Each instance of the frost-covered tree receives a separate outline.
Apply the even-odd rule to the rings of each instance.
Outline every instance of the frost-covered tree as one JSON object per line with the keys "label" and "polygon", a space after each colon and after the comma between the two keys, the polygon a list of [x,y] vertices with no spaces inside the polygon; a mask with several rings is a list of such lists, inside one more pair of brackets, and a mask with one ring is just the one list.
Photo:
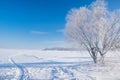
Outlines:
{"label": "frost-covered tree", "polygon": [[98,53],[101,57],[101,60],[103,63],[104,59],[104,55],[110,50],[115,47],[118,42],[120,42],[120,10],[110,11],[107,8],[107,6],[104,0],[96,0],[98,1],[94,2],[89,6],[85,7],[81,7],[78,9],[73,9],[68,13],[67,18],[66,16],[67,21],[65,29],[65,34],[68,40],[72,42],[70,43],[74,43],[79,46],[82,46],[88,51],[94,62],[95,63],[97,63],[97,57]]}

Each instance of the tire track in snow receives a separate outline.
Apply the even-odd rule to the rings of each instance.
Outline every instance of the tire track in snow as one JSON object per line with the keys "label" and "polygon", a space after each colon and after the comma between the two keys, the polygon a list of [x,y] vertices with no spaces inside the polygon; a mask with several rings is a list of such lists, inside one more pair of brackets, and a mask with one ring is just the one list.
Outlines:
{"label": "tire track in snow", "polygon": [[16,66],[19,70],[20,71],[19,80],[29,80],[29,77],[27,69],[21,65],[17,64],[12,58],[10,58],[10,62]]}

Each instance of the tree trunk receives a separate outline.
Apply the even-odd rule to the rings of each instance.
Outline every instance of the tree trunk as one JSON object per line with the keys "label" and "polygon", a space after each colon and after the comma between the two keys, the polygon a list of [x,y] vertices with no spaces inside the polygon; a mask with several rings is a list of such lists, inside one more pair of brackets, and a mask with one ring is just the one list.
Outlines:
{"label": "tree trunk", "polygon": [[104,56],[105,55],[101,54],[101,63],[104,64]]}
{"label": "tree trunk", "polygon": [[92,57],[95,64],[97,63],[97,52],[95,48],[93,48],[91,49],[92,55],[94,57]]}
{"label": "tree trunk", "polygon": [[93,60],[96,65],[97,62],[97,58],[96,53],[92,53],[93,55]]}

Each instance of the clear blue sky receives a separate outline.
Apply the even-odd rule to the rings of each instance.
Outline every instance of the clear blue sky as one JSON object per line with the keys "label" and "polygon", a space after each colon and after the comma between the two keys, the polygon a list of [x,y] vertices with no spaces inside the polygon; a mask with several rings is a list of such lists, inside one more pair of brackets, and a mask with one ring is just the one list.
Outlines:
{"label": "clear blue sky", "polygon": [[[0,48],[10,48],[33,49],[37,49],[47,47],[61,47],[66,46],[64,43],[64,36],[62,32],[62,28],[63,30],[65,26],[65,19],[66,15],[71,8],[78,8],[78,7],[87,5],[96,0],[0,0]],[[120,8],[120,0],[107,0],[109,5],[109,8],[112,9]]]}

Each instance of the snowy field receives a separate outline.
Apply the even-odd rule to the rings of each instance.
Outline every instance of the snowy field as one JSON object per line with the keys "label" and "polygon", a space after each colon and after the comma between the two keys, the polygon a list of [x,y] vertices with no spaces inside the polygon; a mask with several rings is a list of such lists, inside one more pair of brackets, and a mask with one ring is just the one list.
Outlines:
{"label": "snowy field", "polygon": [[107,54],[109,55],[106,55],[105,64],[106,65],[101,65],[99,64],[95,65],[89,55],[86,51],[51,51],[33,50],[23,50],[5,49],[0,49],[0,80],[120,80],[120,55],[119,51],[112,51]]}

